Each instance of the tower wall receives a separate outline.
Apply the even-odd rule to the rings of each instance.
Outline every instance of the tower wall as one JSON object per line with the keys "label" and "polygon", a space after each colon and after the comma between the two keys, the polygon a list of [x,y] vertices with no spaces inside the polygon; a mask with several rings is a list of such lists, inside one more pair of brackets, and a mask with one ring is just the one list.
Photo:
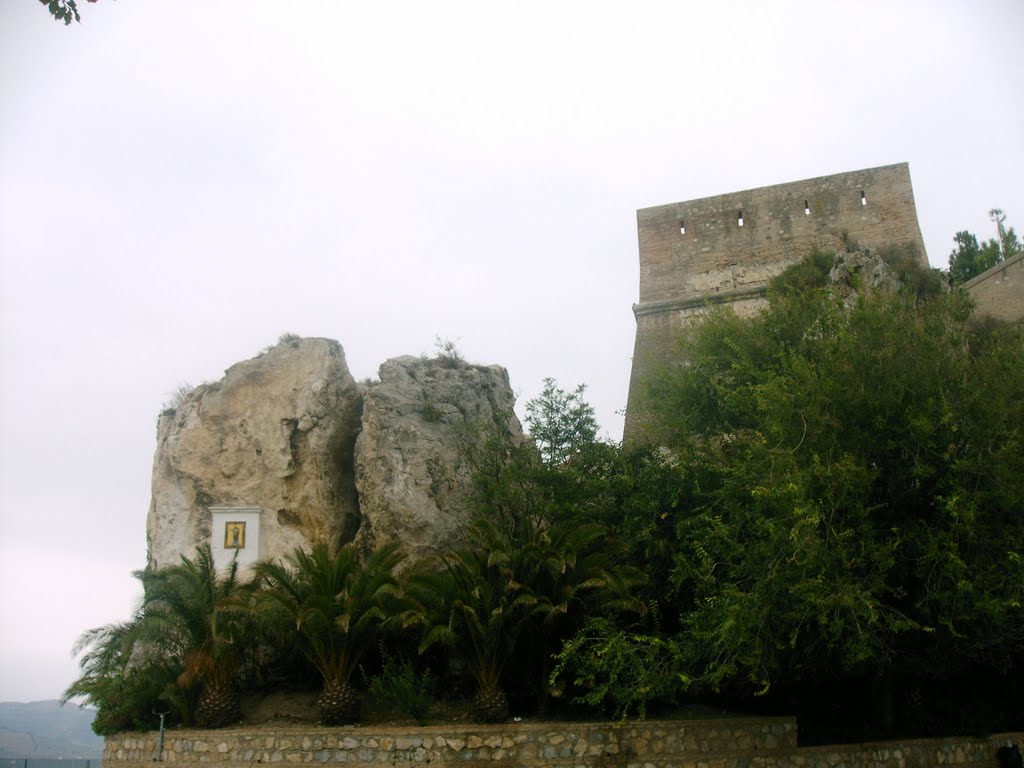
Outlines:
{"label": "tower wall", "polygon": [[902,163],[642,209],[637,212],[640,270],[639,302],[633,306],[637,327],[624,437],[628,441],[640,435],[644,426],[642,392],[647,375],[657,366],[678,359],[680,337],[690,321],[713,303],[728,303],[741,315],[759,311],[770,280],[817,248],[825,251],[841,248],[847,237],[868,248],[914,244],[924,266],[927,260],[918,222],[908,164]]}

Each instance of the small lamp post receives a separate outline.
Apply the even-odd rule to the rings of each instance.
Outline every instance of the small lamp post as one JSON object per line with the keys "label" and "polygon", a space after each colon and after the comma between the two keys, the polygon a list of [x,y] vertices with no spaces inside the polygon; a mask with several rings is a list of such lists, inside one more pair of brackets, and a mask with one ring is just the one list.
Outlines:
{"label": "small lamp post", "polygon": [[160,720],[159,733],[159,740],[158,751],[154,761],[162,763],[163,757],[165,726],[165,715],[169,713],[170,710],[159,712],[154,708],[152,713],[159,716]]}

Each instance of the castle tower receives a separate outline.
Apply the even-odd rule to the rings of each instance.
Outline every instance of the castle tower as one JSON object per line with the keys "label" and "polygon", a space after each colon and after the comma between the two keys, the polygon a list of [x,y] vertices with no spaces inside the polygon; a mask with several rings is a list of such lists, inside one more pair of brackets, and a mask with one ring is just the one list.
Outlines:
{"label": "castle tower", "polygon": [[763,306],[769,281],[815,249],[838,250],[846,236],[866,247],[914,245],[924,266],[928,264],[918,222],[908,164],[902,163],[637,210],[640,270],[639,303],[632,305],[637,327],[624,434],[625,441],[640,437],[644,421],[642,394],[645,377],[653,368],[677,356],[679,338],[690,321],[713,303],[728,303],[741,315],[753,314]]}

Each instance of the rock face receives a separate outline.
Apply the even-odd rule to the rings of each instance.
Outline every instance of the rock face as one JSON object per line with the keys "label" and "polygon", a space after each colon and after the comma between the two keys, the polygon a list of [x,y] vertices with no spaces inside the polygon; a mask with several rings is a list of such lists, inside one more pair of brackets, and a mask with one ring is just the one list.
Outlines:
{"label": "rock face", "polygon": [[362,518],[356,541],[364,551],[398,539],[412,556],[443,549],[457,543],[471,514],[474,462],[489,439],[496,438],[511,446],[523,440],[521,427],[513,409],[514,399],[505,369],[498,366],[474,366],[449,357],[427,359],[405,356],[386,361],[379,370],[380,382],[367,388],[364,399],[362,429],[355,446],[356,481]]}
{"label": "rock face", "polygon": [[232,366],[220,381],[195,388],[177,407],[160,415],[147,530],[151,566],[158,568],[178,562],[181,554],[192,556],[196,546],[211,540],[211,506],[260,508],[260,558],[279,558],[298,546],[308,547],[313,541],[326,541],[335,545],[349,538],[359,522],[351,451],[360,425],[361,395],[347,367],[341,346],[336,341],[310,338],[283,342],[254,358]]}
{"label": "rock face", "polygon": [[901,283],[899,278],[882,257],[868,249],[860,249],[855,251],[838,251],[835,256],[833,266],[829,274],[828,280],[832,293],[848,304],[855,301],[859,290],[879,290],[896,294],[900,289]]}
{"label": "rock face", "polygon": [[219,382],[198,387],[160,417],[147,531],[151,565],[157,569],[193,556],[197,546],[210,542],[216,564],[223,565],[235,557],[244,565],[260,559],[281,559],[297,548],[325,541],[332,549],[354,540],[363,551],[397,539],[412,556],[456,544],[471,513],[474,459],[494,436],[510,445],[523,440],[506,369],[471,365],[449,356],[431,360],[407,356],[387,361],[380,369],[380,382],[361,387],[351,379],[340,344],[328,339],[297,339],[283,342],[252,359],[233,365]]}

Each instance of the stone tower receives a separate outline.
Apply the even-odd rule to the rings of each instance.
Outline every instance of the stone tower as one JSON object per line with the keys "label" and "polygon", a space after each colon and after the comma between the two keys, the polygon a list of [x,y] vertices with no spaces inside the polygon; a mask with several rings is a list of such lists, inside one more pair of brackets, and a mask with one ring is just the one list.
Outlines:
{"label": "stone tower", "polygon": [[641,399],[644,377],[654,367],[677,356],[679,337],[692,318],[714,303],[729,303],[741,316],[757,312],[762,305],[769,281],[815,249],[838,250],[847,237],[868,248],[913,244],[924,266],[927,260],[916,211],[908,164],[901,163],[643,209],[637,212],[640,270],[639,303],[632,305],[637,327],[624,434],[626,442],[639,436],[645,419]]}

